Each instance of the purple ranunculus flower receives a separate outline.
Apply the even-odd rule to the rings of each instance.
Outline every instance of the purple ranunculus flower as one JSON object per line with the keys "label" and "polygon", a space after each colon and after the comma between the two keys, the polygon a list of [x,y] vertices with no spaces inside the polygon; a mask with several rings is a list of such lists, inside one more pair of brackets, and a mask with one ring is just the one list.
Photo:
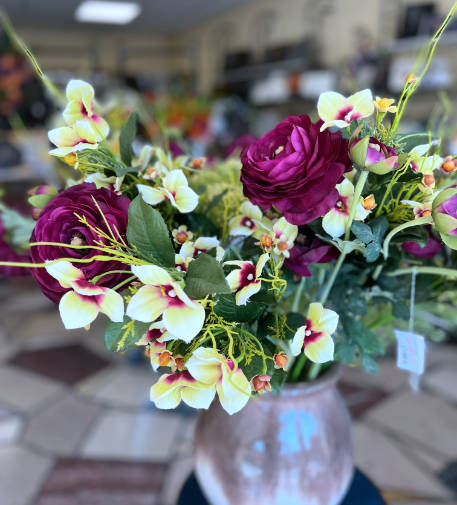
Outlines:
{"label": "purple ranunculus flower", "polygon": [[290,251],[290,257],[285,260],[285,266],[300,276],[305,277],[310,277],[311,275],[308,265],[315,263],[326,263],[330,262],[338,256],[338,250],[333,246],[317,238],[309,228],[300,228],[294,247]]}
{"label": "purple ranunculus flower", "polygon": [[443,250],[443,245],[442,241],[435,237],[435,236],[431,231],[430,227],[428,227],[428,231],[429,237],[427,242],[425,246],[423,247],[419,244],[415,242],[411,241],[404,242],[402,245],[403,250],[407,253],[422,259],[431,259]]}
{"label": "purple ranunculus flower", "polygon": [[265,212],[272,206],[279,210],[290,223],[299,225],[308,223],[322,216],[332,208],[338,199],[338,191],[334,188],[343,178],[344,173],[351,170],[352,164],[348,155],[348,143],[339,132],[333,133],[328,130],[320,131],[322,121],[313,124],[307,115],[289,117],[280,123],[271,131],[253,143],[243,151],[241,156],[242,166],[241,180],[244,187],[244,194],[254,204],[259,205]]}
{"label": "purple ranunculus flower", "polygon": [[[84,183],[69,188],[63,191],[44,207],[40,214],[31,237],[30,242],[52,242],[77,245],[95,245],[96,241],[106,243],[105,239],[99,237],[93,230],[81,223],[75,215],[84,216],[92,226],[100,229],[109,235],[109,230],[93,200],[95,199],[113,232],[117,229],[125,241],[130,201],[126,196],[119,196],[111,190],[104,188],[97,189],[94,183]],[[100,253],[95,249],[74,249],[56,246],[41,245],[31,247],[30,254],[33,263],[39,263],[63,257],[72,258],[87,258]],[[45,295],[55,302],[59,301],[62,296],[68,289],[62,287],[57,280],[50,276],[44,268],[31,268],[32,273]],[[126,266],[114,260],[109,262],[95,261],[88,263],[75,263],[76,267],[81,269],[88,280],[104,272],[112,270],[127,270]],[[113,287],[126,278],[126,274],[109,274],[100,278],[99,285],[107,287]]]}

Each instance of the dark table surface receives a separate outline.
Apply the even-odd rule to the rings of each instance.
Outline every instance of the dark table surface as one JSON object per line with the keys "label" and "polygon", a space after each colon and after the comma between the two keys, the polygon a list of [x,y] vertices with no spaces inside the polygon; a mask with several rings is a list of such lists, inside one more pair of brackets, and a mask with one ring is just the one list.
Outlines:
{"label": "dark table surface", "polygon": [[[372,482],[360,471],[356,470],[354,477],[347,495],[340,505],[386,505],[379,492]],[[181,492],[177,505],[209,505],[203,495],[193,473],[186,482]]]}

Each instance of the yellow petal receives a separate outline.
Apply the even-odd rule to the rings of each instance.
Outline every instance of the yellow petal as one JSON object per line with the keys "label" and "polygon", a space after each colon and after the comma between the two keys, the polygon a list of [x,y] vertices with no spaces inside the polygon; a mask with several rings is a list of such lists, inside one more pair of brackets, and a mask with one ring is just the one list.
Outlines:
{"label": "yellow petal", "polygon": [[207,384],[216,384],[222,378],[221,362],[222,364],[221,356],[212,348],[198,347],[186,363],[186,366],[192,376],[198,381]]}
{"label": "yellow petal", "polygon": [[347,100],[344,96],[336,92],[331,91],[322,93],[319,97],[317,107],[319,116],[324,122],[328,121],[332,121],[336,119],[340,110],[344,109],[347,105]]}
{"label": "yellow petal", "polygon": [[246,405],[250,398],[251,394],[251,387],[246,377],[240,368],[235,371],[224,371],[223,375],[222,382],[217,384],[216,388],[221,405],[227,412],[231,415],[241,410]]}
{"label": "yellow petal", "polygon": [[294,356],[298,356],[301,352],[303,348],[305,336],[306,326],[302,326],[298,328],[290,345],[291,353]]}
{"label": "yellow petal", "polygon": [[131,298],[127,308],[127,315],[132,319],[144,322],[151,322],[158,318],[161,315],[168,305],[168,300],[163,296],[160,288],[148,285],[140,288],[138,292]]}
{"label": "yellow petal", "polygon": [[111,289],[106,289],[102,301],[100,305],[100,311],[106,315],[114,322],[122,322],[124,318],[124,302],[122,296],[118,293]]}
{"label": "yellow petal", "polygon": [[60,261],[52,264],[47,265],[45,268],[49,275],[50,275],[59,281],[60,285],[65,288],[69,288],[72,282],[85,278],[83,272],[77,268],[72,265],[70,261]]}
{"label": "yellow petal", "polygon": [[166,270],[158,266],[154,265],[139,265],[141,266],[132,265],[131,268],[132,272],[137,276],[139,280],[145,284],[149,284],[154,286],[167,285],[173,282],[171,277]]}
{"label": "yellow petal", "polygon": [[354,94],[347,99],[348,103],[354,106],[354,112],[359,113],[361,118],[366,117],[374,113],[374,106],[372,93],[370,89],[365,89]]}
{"label": "yellow petal", "polygon": [[260,281],[256,282],[253,282],[242,288],[235,294],[236,304],[240,306],[244,305],[248,302],[249,298],[259,292],[261,288],[261,282]]}
{"label": "yellow petal", "polygon": [[88,83],[82,80],[73,79],[68,82],[66,89],[66,96],[68,101],[81,101],[84,94],[88,99],[93,99],[94,95],[94,90],[92,86]]}
{"label": "yellow petal", "polygon": [[146,185],[138,184],[137,188],[143,199],[147,203],[151,205],[156,205],[166,199],[165,195],[163,191]]}
{"label": "yellow petal", "polygon": [[49,131],[48,136],[49,140],[54,144],[59,147],[72,147],[81,140],[74,128],[68,127],[60,127]]}
{"label": "yellow petal", "polygon": [[195,336],[200,332],[203,326],[205,318],[205,311],[199,303],[192,307],[187,306],[169,307],[163,312],[163,321],[166,328],[174,337],[183,340],[187,343],[190,343]]}

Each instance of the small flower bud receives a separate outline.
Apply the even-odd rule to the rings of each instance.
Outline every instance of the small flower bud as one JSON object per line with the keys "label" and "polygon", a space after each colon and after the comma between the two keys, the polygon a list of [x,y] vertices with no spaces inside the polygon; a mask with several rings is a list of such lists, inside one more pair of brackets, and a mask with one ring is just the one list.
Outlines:
{"label": "small flower bud", "polygon": [[184,368],[185,362],[183,357],[181,356],[179,356],[174,359],[176,367],[178,370],[182,370]]}
{"label": "small flower bud", "polygon": [[434,185],[435,181],[435,179],[433,175],[431,174],[425,174],[422,179],[422,183],[427,187],[431,187]]}
{"label": "small flower bud", "polygon": [[365,210],[373,210],[377,205],[375,201],[375,198],[373,194],[370,194],[370,195],[363,199],[363,206]]}
{"label": "small flower bud", "polygon": [[270,381],[271,377],[267,375],[257,375],[259,376],[255,376],[252,380],[252,385],[256,392],[262,393],[266,390],[271,392],[271,388]]}
{"label": "small flower bud", "polygon": [[204,157],[200,157],[202,158],[194,159],[192,160],[191,165],[192,168],[197,170],[203,168],[204,165],[206,161],[206,158]]}
{"label": "small flower bud", "polygon": [[456,168],[455,161],[449,158],[446,158],[446,159],[442,165],[441,166],[442,171],[446,172],[444,173],[449,173],[455,170]]}
{"label": "small flower bud", "polygon": [[286,241],[280,241],[277,246],[280,251],[284,251],[288,249],[288,245]]}
{"label": "small flower bud", "polygon": [[288,362],[288,358],[286,354],[287,353],[281,352],[279,353],[274,355],[275,368],[281,368],[284,370],[286,370]]}

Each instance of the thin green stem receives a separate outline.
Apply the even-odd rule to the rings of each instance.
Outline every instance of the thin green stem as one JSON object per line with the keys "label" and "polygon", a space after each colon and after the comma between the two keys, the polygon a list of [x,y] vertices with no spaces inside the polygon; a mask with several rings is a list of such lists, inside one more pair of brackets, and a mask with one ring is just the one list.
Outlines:
{"label": "thin green stem", "polygon": [[308,380],[315,380],[319,374],[320,370],[321,370],[322,364],[320,363],[313,363],[309,370],[308,375]]}
{"label": "thin green stem", "polygon": [[409,275],[413,273],[414,269],[418,275],[420,273],[425,274],[438,275],[448,277],[457,277],[457,269],[452,269],[440,267],[424,266],[416,266],[418,267],[404,268],[400,269],[390,272],[385,275],[393,277],[404,275]]}
{"label": "thin green stem", "polygon": [[4,10],[0,8],[0,23],[3,27],[5,32],[12,42],[29,60],[36,74],[41,80],[46,88],[50,91],[51,95],[61,104],[65,104],[65,99],[64,95],[50,80],[44,73],[38,63],[35,57],[25,43],[16,32],[9,18]]}
{"label": "thin green stem", "polygon": [[293,366],[289,375],[289,381],[292,382],[298,382],[307,361],[307,357],[303,352],[295,361]]}
{"label": "thin green stem", "polygon": [[92,282],[96,283],[104,276],[112,274],[121,273],[127,274],[131,274],[131,270],[111,270],[106,272],[105,272],[91,279]]}
{"label": "thin green stem", "polygon": [[432,216],[425,216],[402,224],[392,229],[386,237],[384,241],[383,248],[383,254],[385,259],[389,258],[388,257],[389,246],[390,242],[395,235],[400,232],[408,228],[418,226],[430,224],[433,222]]}
{"label": "thin green stem", "polygon": [[306,282],[306,278],[302,277],[300,281],[297,289],[295,293],[291,311],[294,312],[298,312],[299,308],[300,308],[300,304],[302,297],[303,292]]}
{"label": "thin green stem", "polygon": [[135,279],[137,277],[134,275],[130,277],[121,282],[114,287],[112,288],[115,292],[116,291],[125,285],[129,283]]}
{"label": "thin green stem", "polygon": [[345,235],[344,239],[347,241],[349,239],[351,226],[354,219],[358,204],[365,184],[369,174],[369,171],[363,170],[360,175],[355,188],[354,193],[353,200],[351,205],[347,223],[345,227]]}
{"label": "thin green stem", "polygon": [[320,298],[320,304],[325,305],[331,290],[341,267],[344,262],[346,254],[344,247],[340,255],[327,282],[323,291]]}

